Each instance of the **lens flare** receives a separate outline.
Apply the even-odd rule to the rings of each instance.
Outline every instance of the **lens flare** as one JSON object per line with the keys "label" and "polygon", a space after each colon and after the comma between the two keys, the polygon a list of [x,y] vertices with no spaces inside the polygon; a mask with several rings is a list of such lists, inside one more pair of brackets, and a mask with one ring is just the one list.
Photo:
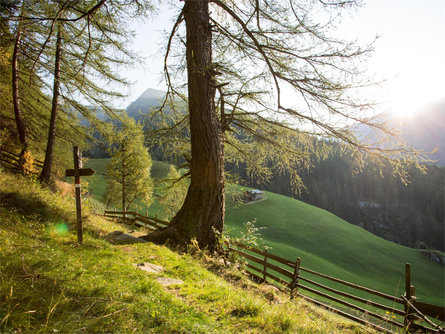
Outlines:
{"label": "lens flare", "polygon": [[64,222],[59,222],[61,223],[57,223],[54,228],[55,233],[59,235],[63,235],[67,234],[69,229],[67,224]]}

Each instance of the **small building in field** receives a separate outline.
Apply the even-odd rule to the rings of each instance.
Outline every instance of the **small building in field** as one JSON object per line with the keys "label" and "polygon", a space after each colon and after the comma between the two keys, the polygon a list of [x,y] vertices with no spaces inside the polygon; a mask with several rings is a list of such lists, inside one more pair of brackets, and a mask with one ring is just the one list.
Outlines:
{"label": "small building in field", "polygon": [[263,199],[264,198],[264,194],[262,191],[255,189],[251,189],[253,190],[247,190],[245,193],[245,202],[249,202]]}

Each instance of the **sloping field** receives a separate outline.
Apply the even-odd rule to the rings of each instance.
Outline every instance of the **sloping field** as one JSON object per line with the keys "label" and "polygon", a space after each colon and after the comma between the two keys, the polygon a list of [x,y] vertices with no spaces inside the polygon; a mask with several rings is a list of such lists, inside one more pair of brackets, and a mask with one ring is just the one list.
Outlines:
{"label": "sloping field", "polygon": [[[165,247],[147,243],[116,245],[110,244],[105,237],[107,233],[117,230],[128,231],[126,226],[93,214],[84,204],[84,246],[77,245],[74,200],[70,195],[62,197],[42,187],[36,181],[0,172],[0,290],[0,333],[233,333],[361,333],[373,331],[314,306],[302,300],[289,301],[287,296],[265,286],[252,283],[233,265],[227,266],[206,256],[195,249],[194,255],[176,253]],[[164,270],[149,274],[135,266],[146,262],[161,266]],[[223,279],[224,276],[230,279],[235,285]],[[213,273],[205,268],[212,268]]]}
{"label": "sloping field", "polygon": [[411,263],[412,277],[412,283],[416,288],[416,294],[420,300],[439,305],[444,305],[444,267],[432,262],[417,250],[395,244],[374,235],[357,226],[353,225],[326,211],[293,199],[273,193],[267,192],[267,199],[259,202],[246,205],[236,203],[227,195],[226,226],[232,227],[238,236],[244,222],[256,219],[256,227],[267,227],[260,232],[266,246],[273,247],[270,252],[291,259],[302,257],[302,266],[393,295],[399,296],[404,293],[405,275],[405,262]]}
{"label": "sloping field", "polygon": [[[302,266],[311,269],[396,296],[404,294],[405,274],[405,263],[411,263],[412,283],[416,288],[416,294],[419,300],[438,305],[444,305],[444,267],[432,262],[416,250],[387,241],[343,220],[329,212],[288,197],[268,192],[266,200],[246,205],[235,203],[232,199],[232,194],[248,188],[228,185],[227,189],[226,204],[226,225],[231,234],[239,236],[243,228],[243,224],[256,218],[257,227],[267,227],[261,231],[264,244],[272,248],[271,252],[289,259],[302,258]],[[99,200],[104,187],[104,175],[96,175],[88,179],[95,198]],[[167,175],[169,164],[153,161],[152,176],[159,179]],[[100,173],[104,172],[108,159],[92,159],[87,162],[87,167],[93,168]],[[153,216],[160,210],[155,200],[148,210],[149,215]]]}

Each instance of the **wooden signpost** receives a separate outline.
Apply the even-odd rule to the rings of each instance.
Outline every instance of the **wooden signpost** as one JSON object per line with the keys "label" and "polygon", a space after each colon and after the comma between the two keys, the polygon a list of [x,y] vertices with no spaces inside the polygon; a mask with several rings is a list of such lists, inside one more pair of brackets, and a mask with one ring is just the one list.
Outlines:
{"label": "wooden signpost", "polygon": [[73,146],[74,169],[66,169],[66,177],[75,176],[75,187],[76,209],[77,231],[78,242],[81,244],[83,243],[82,225],[81,206],[81,189],[80,176],[89,176],[94,174],[96,172],[90,168],[82,168],[81,154],[79,151],[78,146]]}

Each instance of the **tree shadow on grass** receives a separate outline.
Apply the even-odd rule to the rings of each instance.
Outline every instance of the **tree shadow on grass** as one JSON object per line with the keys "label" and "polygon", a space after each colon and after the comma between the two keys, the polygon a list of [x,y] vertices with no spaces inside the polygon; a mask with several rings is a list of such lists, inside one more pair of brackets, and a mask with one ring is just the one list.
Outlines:
{"label": "tree shadow on grass", "polygon": [[0,191],[0,206],[6,208],[16,211],[19,214],[26,217],[32,217],[35,219],[42,221],[58,219],[64,219],[66,215],[64,211],[54,207],[49,206],[49,205],[36,196],[24,196],[17,192],[6,192]]}

